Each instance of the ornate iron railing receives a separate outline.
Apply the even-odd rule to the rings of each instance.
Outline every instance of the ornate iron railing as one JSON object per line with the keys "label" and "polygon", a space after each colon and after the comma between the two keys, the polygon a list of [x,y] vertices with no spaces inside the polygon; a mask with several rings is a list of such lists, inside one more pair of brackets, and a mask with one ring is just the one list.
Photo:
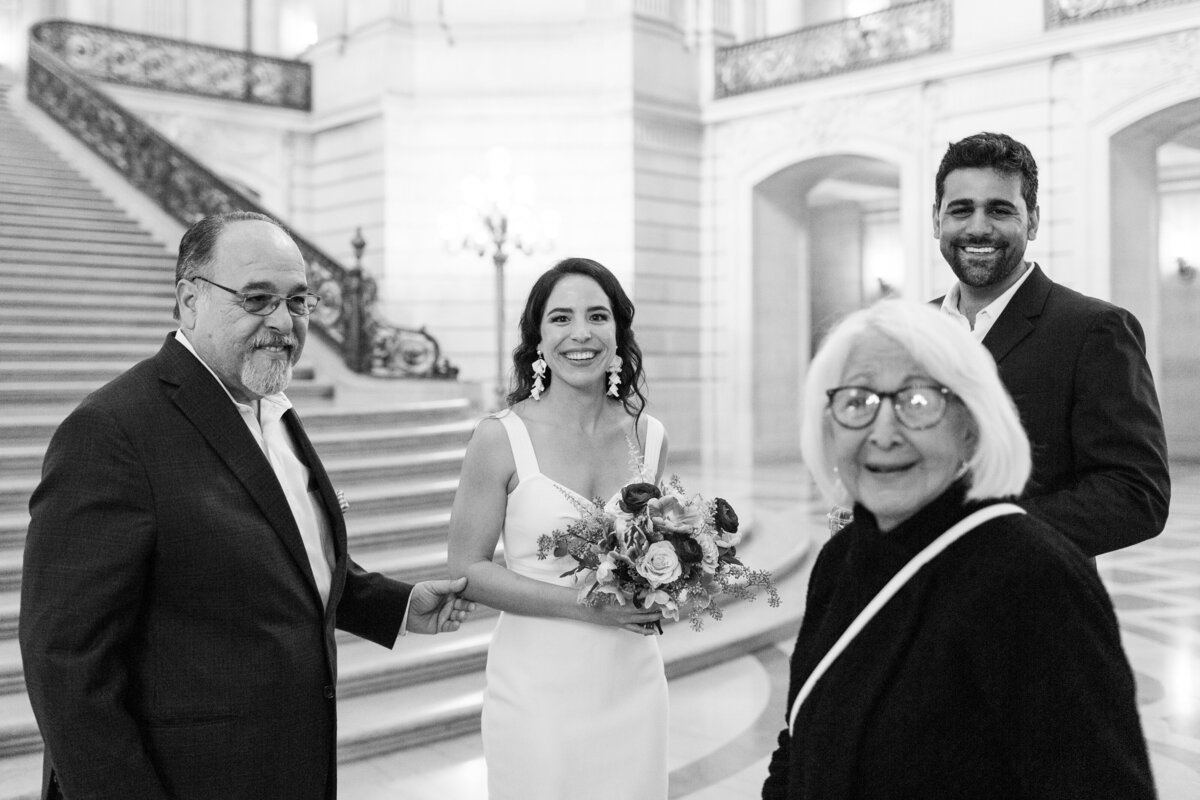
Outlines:
{"label": "ornate iron railing", "polygon": [[311,66],[305,63],[109,28],[60,20],[41,22],[33,28],[30,36],[80,74],[95,79],[113,83],[307,111],[311,109]]}
{"label": "ornate iron railing", "polygon": [[946,49],[950,40],[950,0],[919,0],[862,16],[811,27],[791,33],[720,49],[716,53],[716,97],[721,98],[880,65]]}
{"label": "ornate iron railing", "polygon": [[[33,37],[29,45],[28,98],[68,130],[178,221],[187,226],[206,215],[234,210],[266,211],[242,192],[238,191],[79,75]],[[442,357],[437,340],[423,329],[404,329],[384,321],[376,311],[377,283],[362,271],[360,262],[348,270],[300,235],[292,234],[306,262],[309,284],[323,300],[311,319],[312,326],[341,352],[347,365],[356,372],[383,376],[456,377],[458,371]],[[356,240],[356,256],[362,255]]]}
{"label": "ornate iron railing", "polygon": [[1076,23],[1102,19],[1143,11],[1195,2],[1195,0],[1046,0],[1046,28],[1060,27]]}

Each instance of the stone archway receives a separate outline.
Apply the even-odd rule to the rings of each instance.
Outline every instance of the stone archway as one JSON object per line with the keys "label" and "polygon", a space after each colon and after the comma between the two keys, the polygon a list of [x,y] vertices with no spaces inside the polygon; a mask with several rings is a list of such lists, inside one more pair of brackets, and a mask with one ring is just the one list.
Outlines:
{"label": "stone archway", "polygon": [[880,159],[857,155],[839,154],[813,158],[785,167],[757,183],[752,190],[752,381],[753,450],[755,461],[795,459],[799,452],[800,392],[809,357],[823,334],[836,319],[888,293],[902,291],[905,274],[900,228],[900,167]]}
{"label": "stone archway", "polygon": [[1110,239],[1112,296],[1116,302],[1131,309],[1148,328],[1153,365],[1172,459],[1200,460],[1200,416],[1195,414],[1194,401],[1200,394],[1200,288],[1195,269],[1200,269],[1200,98],[1154,112],[1115,133],[1110,139]]}

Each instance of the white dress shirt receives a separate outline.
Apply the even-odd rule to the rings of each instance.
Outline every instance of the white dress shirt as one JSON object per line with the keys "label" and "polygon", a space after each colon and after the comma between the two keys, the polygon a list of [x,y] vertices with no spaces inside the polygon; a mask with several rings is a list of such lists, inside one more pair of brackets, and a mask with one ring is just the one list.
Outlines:
{"label": "white dress shirt", "polygon": [[282,417],[293,405],[282,392],[262,398],[250,405],[236,401],[220,379],[199,355],[182,331],[178,330],[175,335],[177,340],[205,366],[230,399],[267,458],[280,484],[299,530],[322,603],[327,606],[332,578],[332,569],[336,558],[330,524],[320,494],[308,468],[298,456],[295,445]]}
{"label": "white dress shirt", "polygon": [[959,305],[961,294],[961,283],[956,281],[943,298],[941,310],[956,320],[973,335],[981,343],[996,321],[1003,312],[1015,294],[1031,274],[1037,263],[1029,262],[1021,277],[1001,295],[978,312],[973,326],[968,318],[960,312]]}

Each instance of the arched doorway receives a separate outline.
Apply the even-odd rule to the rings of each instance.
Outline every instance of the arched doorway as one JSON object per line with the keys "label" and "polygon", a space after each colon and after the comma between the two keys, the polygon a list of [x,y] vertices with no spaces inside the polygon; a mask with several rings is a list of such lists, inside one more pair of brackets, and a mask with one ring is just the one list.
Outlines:
{"label": "arched doorway", "polygon": [[1131,309],[1147,327],[1151,356],[1172,459],[1200,460],[1200,416],[1195,413],[1194,400],[1200,393],[1200,283],[1196,280],[1200,264],[1200,100],[1193,100],[1158,111],[1122,129],[1111,138],[1110,158],[1112,295],[1115,302]]}
{"label": "arched doorway", "polygon": [[754,459],[763,462],[797,458],[799,451],[799,397],[807,362],[822,335],[836,319],[889,293],[902,291],[905,274],[900,226],[899,167],[884,160],[857,155],[841,154],[814,158],[788,166],[758,183],[753,190],[752,319]]}

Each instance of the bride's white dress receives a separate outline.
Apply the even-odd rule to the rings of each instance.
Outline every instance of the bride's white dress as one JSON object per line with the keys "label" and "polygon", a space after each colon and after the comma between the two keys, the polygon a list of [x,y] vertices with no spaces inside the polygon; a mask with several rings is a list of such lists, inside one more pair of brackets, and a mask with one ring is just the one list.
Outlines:
{"label": "bride's white dress", "polygon": [[[636,635],[621,629],[561,619],[531,617],[502,612],[489,649],[482,723],[490,800],[664,800],[667,796],[667,750],[668,710],[667,685],[657,637]],[[573,585],[573,579],[558,576],[577,565],[568,557],[537,560],[537,537],[566,526],[581,515],[566,494],[583,499],[541,473],[526,427],[516,414],[508,410],[498,415],[507,432],[520,481],[508,497],[503,536],[506,567],[523,576],[552,584]],[[655,475],[663,434],[661,422],[648,416],[645,456],[645,474]],[[619,494],[608,503],[615,508]],[[639,480],[631,468],[630,481]]]}

